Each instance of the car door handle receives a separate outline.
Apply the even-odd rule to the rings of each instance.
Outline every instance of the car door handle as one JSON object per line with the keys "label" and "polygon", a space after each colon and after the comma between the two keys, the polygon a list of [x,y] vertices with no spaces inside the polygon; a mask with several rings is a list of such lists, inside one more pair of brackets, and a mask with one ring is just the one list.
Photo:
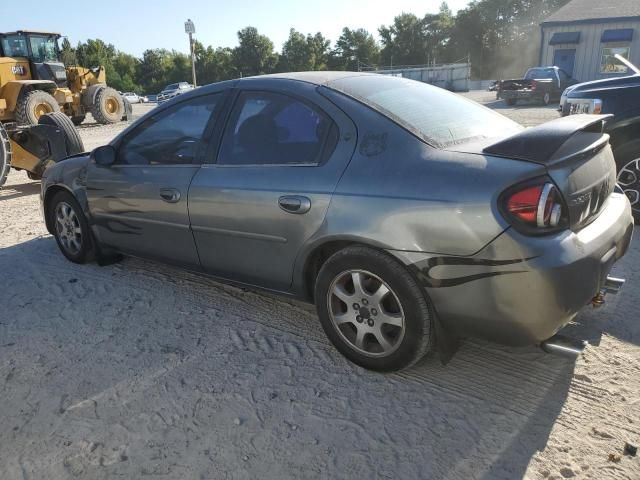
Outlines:
{"label": "car door handle", "polygon": [[172,188],[160,188],[160,197],[165,201],[169,203],[176,203],[181,199],[181,194],[179,190]]}
{"label": "car door handle", "polygon": [[281,209],[289,213],[300,214],[306,213],[310,210],[311,206],[311,200],[305,196],[291,195],[287,195],[285,196],[281,196],[278,200],[278,204]]}

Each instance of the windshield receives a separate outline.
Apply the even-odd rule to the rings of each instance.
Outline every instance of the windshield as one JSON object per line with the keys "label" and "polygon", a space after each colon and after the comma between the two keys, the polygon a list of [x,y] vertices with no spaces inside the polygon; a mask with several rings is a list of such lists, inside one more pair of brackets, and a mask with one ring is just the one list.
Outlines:
{"label": "windshield", "polygon": [[166,87],[165,86],[165,90],[171,90],[178,89],[179,85],[180,84],[171,84]]}
{"label": "windshield", "polygon": [[539,79],[555,79],[556,77],[555,70],[551,68],[538,68],[534,69],[529,69],[525,75],[524,79],[528,80]]}
{"label": "windshield", "polygon": [[421,82],[400,78],[381,75],[370,75],[347,78],[331,82],[330,87],[343,92],[375,108],[423,139],[428,143],[438,148],[479,138],[488,138],[518,132],[522,127],[505,117],[461,96]]}
{"label": "windshield", "polygon": [[9,35],[2,38],[2,49],[5,55],[9,57],[27,57],[28,53],[26,40],[24,36],[15,34],[17,35]]}
{"label": "windshield", "polygon": [[29,38],[33,61],[37,63],[58,61],[56,38],[52,36],[31,35]]}

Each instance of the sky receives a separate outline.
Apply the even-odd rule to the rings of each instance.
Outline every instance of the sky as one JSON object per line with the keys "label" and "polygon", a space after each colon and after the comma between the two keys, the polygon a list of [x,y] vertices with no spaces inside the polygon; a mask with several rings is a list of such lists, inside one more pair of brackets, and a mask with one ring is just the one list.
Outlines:
{"label": "sky", "polygon": [[[280,50],[292,27],[305,34],[320,31],[334,43],[340,35],[342,27],[365,28],[376,36],[378,27],[383,24],[390,24],[395,16],[403,12],[413,13],[419,16],[437,12],[442,0],[283,0],[261,1],[233,0],[229,1],[195,0],[173,0],[139,1],[109,0],[102,2],[59,3],[55,7],[49,2],[34,0],[0,0],[0,31],[12,31],[20,29],[32,29],[58,32],[67,36],[73,45],[88,38],[99,38],[125,52],[138,56],[146,49],[163,48],[187,52],[189,48],[187,36],[184,32],[184,21],[190,17],[196,25],[196,38],[206,46],[231,47],[237,45],[237,31],[248,25],[254,26],[273,41],[276,50]],[[470,0],[447,0],[454,13],[468,4]]]}

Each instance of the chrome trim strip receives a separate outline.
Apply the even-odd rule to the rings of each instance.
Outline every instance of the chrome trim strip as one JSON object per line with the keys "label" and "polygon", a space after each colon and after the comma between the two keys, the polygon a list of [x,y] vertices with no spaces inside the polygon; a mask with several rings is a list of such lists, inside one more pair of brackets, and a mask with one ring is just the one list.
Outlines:
{"label": "chrome trim strip", "polygon": [[554,187],[554,185],[550,183],[546,183],[543,188],[538,204],[537,211],[536,222],[538,227],[545,227],[544,223],[544,219],[545,207],[547,200],[551,191]]}

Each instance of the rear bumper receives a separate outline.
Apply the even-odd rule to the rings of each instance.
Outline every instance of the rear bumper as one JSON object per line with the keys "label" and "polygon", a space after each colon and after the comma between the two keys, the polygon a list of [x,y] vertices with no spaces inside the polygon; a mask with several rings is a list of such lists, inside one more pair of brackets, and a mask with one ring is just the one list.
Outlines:
{"label": "rear bumper", "polygon": [[505,99],[529,99],[543,96],[541,93],[529,90],[505,90],[498,93],[498,98]]}
{"label": "rear bumper", "polygon": [[629,202],[623,194],[614,193],[608,198],[606,206],[596,220],[578,232],[566,231],[556,235],[543,237],[527,237],[510,228],[472,257],[437,257],[422,253],[392,252],[413,270],[431,298],[443,326],[450,332],[462,336],[479,337],[509,345],[537,344],[549,338],[568,322],[600,291],[614,263],[626,253],[632,236],[633,224]]}

